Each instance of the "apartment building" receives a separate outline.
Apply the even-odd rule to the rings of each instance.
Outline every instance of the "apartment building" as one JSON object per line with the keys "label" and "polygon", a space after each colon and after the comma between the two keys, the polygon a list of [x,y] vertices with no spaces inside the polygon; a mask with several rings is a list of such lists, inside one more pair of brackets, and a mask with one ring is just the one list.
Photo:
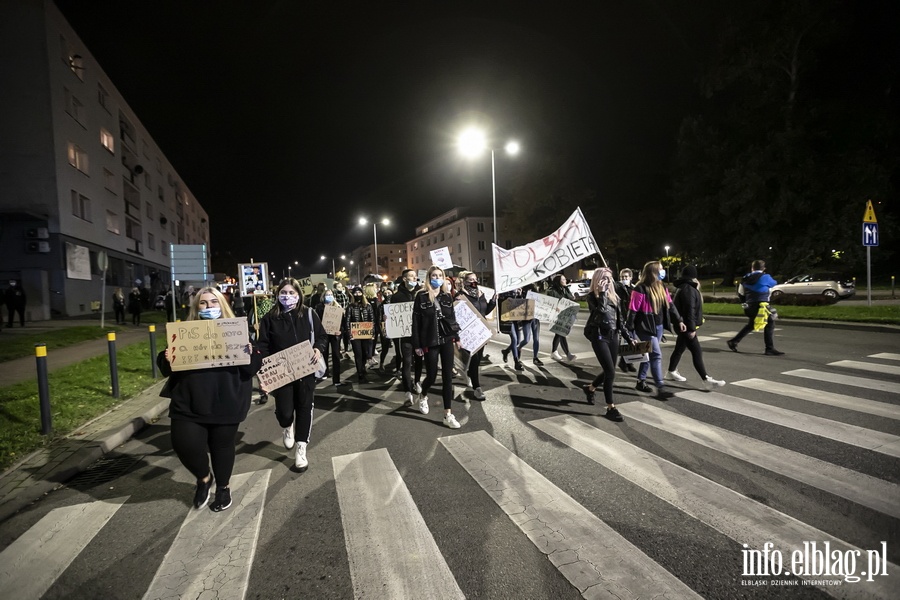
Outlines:
{"label": "apartment building", "polygon": [[430,252],[443,247],[448,248],[454,265],[466,268],[479,274],[486,285],[491,285],[493,270],[491,247],[493,238],[492,227],[493,219],[489,216],[481,216],[465,207],[458,207],[439,215],[416,228],[416,236],[406,243],[409,269],[424,270],[433,264]]}

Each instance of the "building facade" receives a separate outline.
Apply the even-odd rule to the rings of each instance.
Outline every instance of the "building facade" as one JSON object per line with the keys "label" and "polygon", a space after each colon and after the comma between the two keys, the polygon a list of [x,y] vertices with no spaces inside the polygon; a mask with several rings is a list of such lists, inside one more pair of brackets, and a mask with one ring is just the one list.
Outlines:
{"label": "building facade", "polygon": [[492,229],[493,219],[489,216],[479,216],[463,206],[446,212],[416,228],[416,237],[406,243],[409,268],[426,271],[433,263],[430,252],[444,247],[448,248],[453,264],[478,273],[485,285],[492,285],[493,278],[492,243],[493,238]]}
{"label": "building facade", "polygon": [[377,250],[378,269],[375,265],[375,248],[374,244],[355,248],[348,257],[352,264],[348,264],[346,268],[351,281],[356,283],[370,274],[378,274],[386,281],[395,280],[407,266],[407,244],[386,244],[378,243]]}
{"label": "building facade", "polygon": [[107,295],[120,286],[125,292],[138,281],[155,296],[169,285],[169,244],[209,244],[209,217],[131,109],[51,0],[17,0],[0,4],[0,45],[8,59],[0,64],[4,92],[0,97],[0,280],[20,279],[27,295],[29,320],[85,315],[95,311],[102,292],[102,264],[106,262]]}

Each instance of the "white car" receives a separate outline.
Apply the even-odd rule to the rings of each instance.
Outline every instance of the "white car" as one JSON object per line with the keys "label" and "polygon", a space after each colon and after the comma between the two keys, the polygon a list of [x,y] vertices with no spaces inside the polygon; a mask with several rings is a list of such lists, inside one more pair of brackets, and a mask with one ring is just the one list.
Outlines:
{"label": "white car", "polygon": [[771,295],[773,299],[785,294],[808,295],[822,295],[830,299],[842,299],[852,297],[855,292],[855,284],[852,278],[833,272],[807,274],[799,275],[771,288]]}
{"label": "white car", "polygon": [[590,280],[588,279],[581,280],[567,283],[567,286],[574,299],[580,300],[588,296],[590,292]]}

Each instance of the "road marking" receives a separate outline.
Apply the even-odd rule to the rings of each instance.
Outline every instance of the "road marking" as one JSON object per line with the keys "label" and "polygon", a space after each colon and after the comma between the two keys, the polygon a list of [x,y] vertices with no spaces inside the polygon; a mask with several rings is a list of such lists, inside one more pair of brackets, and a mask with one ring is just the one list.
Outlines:
{"label": "road marking", "polygon": [[715,392],[692,391],[678,392],[675,396],[691,401],[764,421],[770,424],[778,425],[895,457],[900,457],[900,437],[894,435],[786,409],[776,406],[752,401]]}
{"label": "road marking", "polygon": [[144,596],[144,600],[196,598],[216,598],[216,600],[243,599],[248,586],[250,570],[254,559],[266,493],[271,471],[267,469],[233,476],[230,481],[233,497],[232,507],[217,514],[206,508],[189,511],[176,537],[165,556]]}
{"label": "road marking", "polygon": [[886,365],[849,360],[835,361],[837,362],[828,363],[828,366],[840,367],[867,371],[891,375],[900,375],[900,366]]}
{"label": "road marking", "polygon": [[900,497],[900,486],[895,484],[790,450],[698,421],[675,412],[639,402],[622,405],[627,418],[667,432],[692,442],[763,468],[893,517],[900,518],[900,504],[895,501]]}
{"label": "road marking", "polygon": [[434,540],[387,450],[383,448],[332,458],[333,467],[355,598],[465,598]]}
{"label": "road marking", "polygon": [[116,499],[79,504],[52,510],[0,554],[0,597],[27,600],[40,598],[129,498],[121,497]]}
{"label": "road marking", "polygon": [[[811,526],[664,459],[647,452],[630,443],[568,415],[562,415],[529,422],[534,426],[610,470],[741,544],[746,544],[752,548],[762,548],[765,543],[774,543],[775,549],[802,548],[805,540],[829,540],[831,547],[843,553],[858,551],[860,556],[866,556],[865,551]],[[895,585],[884,576],[862,586],[843,586],[837,591],[826,584],[820,588],[841,598],[894,598],[896,593]],[[819,580],[820,576],[804,577],[795,575],[804,579]]]}
{"label": "road marking", "polygon": [[605,523],[512,453],[484,431],[439,438],[441,442],[460,464],[536,546],[586,598],[604,597],[627,598],[700,598],[693,591]]}
{"label": "road marking", "polygon": [[735,385],[827,405],[864,413],[871,414],[900,421],[900,406],[881,402],[797,386],[755,378],[734,382]]}
{"label": "road marking", "polygon": [[900,384],[860,377],[806,369],[798,369],[785,372],[783,374],[832,383],[840,384],[868,389],[900,394]]}
{"label": "road marking", "polygon": [[894,353],[879,353],[877,354],[869,355],[868,358],[884,359],[889,360],[896,360],[900,361],[900,354]]}

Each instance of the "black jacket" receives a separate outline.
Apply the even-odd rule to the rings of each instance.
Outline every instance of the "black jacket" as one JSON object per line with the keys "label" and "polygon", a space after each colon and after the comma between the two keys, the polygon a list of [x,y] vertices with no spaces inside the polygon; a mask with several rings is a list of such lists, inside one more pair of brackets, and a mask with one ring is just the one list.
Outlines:
{"label": "black jacket", "polygon": [[698,284],[692,280],[679,279],[674,282],[677,288],[676,294],[673,299],[673,304],[681,316],[687,328],[688,333],[697,330],[703,323],[702,298],[698,288]]}
{"label": "black jacket", "polygon": [[[264,358],[273,354],[310,339],[309,314],[312,314],[312,320],[314,328],[315,341],[312,345],[324,356],[327,342],[326,334],[318,316],[312,309],[304,306],[300,306],[289,312],[280,314],[274,309],[270,311],[261,319],[260,324],[258,346]],[[304,379],[313,378],[315,374],[309,374]]]}
{"label": "black jacket", "polygon": [[593,328],[597,328],[597,333],[604,337],[615,337],[618,331],[623,334],[625,322],[621,308],[622,304],[610,302],[606,294],[602,294],[599,298],[592,293],[587,296],[587,301],[590,311],[590,315],[585,326],[585,335],[590,339],[594,338]]}
{"label": "black jacket", "polygon": [[245,421],[251,403],[253,375],[260,369],[262,357],[258,349],[251,347],[251,364],[245,365],[173,372],[164,351],[158,354],[157,363],[162,374],[169,377],[162,395],[170,398],[169,415],[171,419],[188,421],[205,424],[235,424]]}
{"label": "black jacket", "polygon": [[[458,335],[459,327],[456,321],[452,297],[446,292],[440,292],[436,298],[440,311],[439,316],[436,306],[431,300],[427,291],[422,290],[416,295],[414,300],[412,324],[412,342],[413,348],[426,348],[438,346],[442,343],[448,341],[459,341]],[[450,334],[447,338],[441,336],[438,324],[438,318],[443,320]]]}
{"label": "black jacket", "polygon": [[416,294],[421,290],[421,286],[417,286],[411,290],[408,287],[405,283],[399,285],[393,295],[391,296],[390,303],[413,302]]}
{"label": "black jacket", "polygon": [[492,311],[496,305],[496,294],[492,297],[490,301],[486,300],[484,293],[479,290],[476,298],[472,296],[465,291],[461,291],[456,294],[457,297],[465,298],[467,300],[477,309],[483,318]]}

